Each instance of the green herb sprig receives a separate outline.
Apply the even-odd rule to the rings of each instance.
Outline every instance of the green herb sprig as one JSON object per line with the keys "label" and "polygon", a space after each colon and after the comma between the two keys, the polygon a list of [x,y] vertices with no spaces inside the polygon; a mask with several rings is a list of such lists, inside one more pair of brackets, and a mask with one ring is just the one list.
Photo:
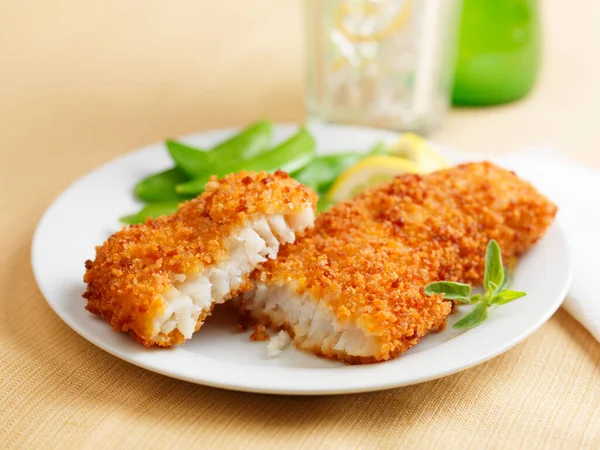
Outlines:
{"label": "green herb sprig", "polygon": [[472,294],[472,288],[468,284],[445,281],[434,282],[427,285],[424,290],[428,296],[444,294],[444,299],[451,300],[463,304],[475,304],[473,310],[455,323],[452,328],[459,329],[470,329],[484,322],[488,317],[488,309],[493,305],[503,305],[525,296],[527,293],[507,289],[510,279],[507,269],[503,266],[500,247],[495,240],[490,240],[487,245],[485,257],[485,266],[483,287],[485,291],[483,294]]}

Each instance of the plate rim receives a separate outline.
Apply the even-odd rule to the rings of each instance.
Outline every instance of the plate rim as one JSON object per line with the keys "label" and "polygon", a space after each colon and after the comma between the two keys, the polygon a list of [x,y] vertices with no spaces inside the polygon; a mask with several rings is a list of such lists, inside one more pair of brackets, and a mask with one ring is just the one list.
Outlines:
{"label": "plate rim", "polygon": [[[436,374],[403,382],[377,383],[373,385],[366,383],[358,386],[335,389],[314,387],[310,389],[297,388],[291,389],[269,388],[209,380],[190,376],[183,373],[170,371],[159,366],[135,359],[107,342],[97,338],[69,316],[61,313],[59,305],[49,299],[40,281],[40,268],[37,256],[42,232],[54,209],[67,194],[76,188],[79,183],[110,166],[118,164],[136,154],[151,150],[161,143],[154,143],[126,153],[104,163],[79,177],[57,196],[47,208],[37,224],[32,238],[30,255],[33,274],[39,290],[46,302],[60,319],[74,331],[89,342],[121,360],[162,375],[197,384],[236,391],[271,394],[292,395],[336,395],[383,390],[420,383],[448,376],[478,365],[499,355],[519,344],[536,331],[558,310],[567,295],[573,276],[574,268],[572,252],[562,221],[557,217],[548,232],[558,233],[566,257],[565,265],[567,272],[563,288],[549,307],[524,331],[510,339],[490,352],[459,365],[439,370]],[[324,124],[317,126],[342,130],[346,129],[382,134],[398,135],[398,133],[375,128],[340,125]],[[233,127],[224,129],[206,130],[178,138],[185,140],[209,134],[223,134],[233,132],[241,127]],[[273,129],[287,129],[298,126],[297,124],[275,123]],[[349,367],[368,367],[380,366],[383,362],[374,365],[354,366]],[[264,366],[264,370],[283,369]],[[307,369],[287,368],[287,370],[303,371]],[[460,156],[470,156],[456,152]],[[442,147],[434,142],[437,147]],[[107,331],[113,332],[107,327]],[[177,352],[182,351],[178,347]]]}

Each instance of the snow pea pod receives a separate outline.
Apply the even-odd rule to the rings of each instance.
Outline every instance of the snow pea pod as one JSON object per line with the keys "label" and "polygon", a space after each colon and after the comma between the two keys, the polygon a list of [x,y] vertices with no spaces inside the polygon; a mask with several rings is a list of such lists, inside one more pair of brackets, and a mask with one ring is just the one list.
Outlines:
{"label": "snow pea pod", "polygon": [[246,160],[256,157],[267,150],[272,138],[272,123],[267,121],[260,121],[251,125],[232,137],[222,142],[209,151],[203,151],[172,140],[166,140],[166,146],[177,167],[191,177],[201,177],[215,171],[222,172],[242,160]]}
{"label": "snow pea pod", "polygon": [[314,139],[303,126],[296,134],[266,153],[261,153],[258,157],[245,161],[238,161],[226,167],[215,167],[211,173],[194,179],[188,182],[180,184],[176,187],[176,192],[184,194],[198,194],[202,192],[211,175],[215,175],[220,178],[230,173],[237,172],[241,170],[254,171],[256,172],[261,171],[272,172],[279,169],[289,172],[297,171],[308,164],[314,158],[316,145]]}
{"label": "snow pea pod", "polygon": [[326,193],[319,193],[319,197],[317,205],[317,213],[320,213],[325,211],[331,207],[335,204],[327,197]]}
{"label": "snow pea pod", "polygon": [[369,150],[368,155],[382,155],[389,154],[390,152],[388,145],[381,141],[379,141]]}
{"label": "snow pea pod", "polygon": [[210,161],[216,164],[229,164],[231,159],[249,160],[258,156],[268,150],[272,139],[272,122],[263,120],[255,123],[249,126],[236,135],[214,147],[209,153]]}
{"label": "snow pea pod", "polygon": [[143,223],[149,218],[155,218],[164,215],[170,214],[176,211],[179,207],[180,201],[171,200],[162,202],[151,203],[142,208],[138,213],[119,218],[121,222],[129,225]]}
{"label": "snow pea pod", "polygon": [[299,131],[273,149],[260,155],[252,160],[248,160],[244,165],[243,169],[250,171],[261,171],[272,172],[279,169],[289,173],[300,170],[312,161],[315,155],[316,143],[314,139],[305,127],[301,127]]}
{"label": "snow pea pod", "polygon": [[143,201],[150,202],[173,200],[182,200],[189,197],[176,192],[175,187],[179,184],[186,182],[190,179],[183,171],[176,167],[147,177],[135,185],[134,192],[136,197]]}
{"label": "snow pea pod", "polygon": [[[379,141],[368,150],[367,154],[359,153],[345,153],[337,155],[328,155],[321,157],[325,161],[320,161],[316,160],[304,169],[294,176],[295,178],[313,188],[318,193],[319,197],[317,205],[317,212],[322,212],[335,205],[327,194],[332,185],[344,170],[360,161],[363,158],[367,156],[390,154],[390,149],[384,142]],[[321,166],[326,162],[332,165],[321,169]],[[327,182],[327,175],[331,181]],[[340,157],[339,161],[334,157]],[[332,161],[328,161],[330,157]],[[306,169],[307,173],[303,173]]]}
{"label": "snow pea pod", "polygon": [[194,177],[204,173],[210,166],[210,159],[207,152],[173,140],[166,140],[165,144],[170,155],[174,161],[177,168],[190,177]]}
{"label": "snow pea pod", "polygon": [[357,152],[344,153],[324,155],[315,157],[309,164],[300,170],[291,174],[295,179],[318,192],[327,191],[339,175],[347,168],[356,163],[365,156],[364,154]]}

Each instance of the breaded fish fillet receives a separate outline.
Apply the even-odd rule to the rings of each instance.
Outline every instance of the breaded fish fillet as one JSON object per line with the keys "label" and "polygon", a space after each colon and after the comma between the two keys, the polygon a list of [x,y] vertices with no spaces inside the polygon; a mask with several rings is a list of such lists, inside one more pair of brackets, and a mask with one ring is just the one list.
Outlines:
{"label": "breaded fish fillet", "polygon": [[510,172],[489,163],[472,163],[426,175],[405,175],[384,186],[368,191],[351,201],[340,204],[316,218],[315,228],[282,251],[276,261],[268,261],[256,276],[256,288],[243,296],[240,307],[256,321],[286,330],[293,336],[296,347],[330,358],[339,359],[351,364],[376,362],[393,358],[409,349],[430,331],[443,329],[452,304],[438,296],[427,297],[422,288],[432,281],[451,280],[477,284],[482,282],[486,244],[491,239],[497,240],[506,259],[521,255],[543,235],[555,216],[556,207],[529,184]]}
{"label": "breaded fish fillet", "polygon": [[215,303],[220,303],[252,288],[249,275],[258,264],[276,256],[282,244],[294,242],[295,234],[313,225],[316,195],[283,172],[273,174],[241,172],[207,184],[205,192],[197,198],[181,205],[176,213],[123,229],[112,236],[101,246],[97,247],[95,261],[86,261],[86,273],[83,279],[88,285],[83,297],[87,299],[87,310],[104,318],[117,331],[126,331],[146,346],[157,345],[167,347],[184,342],[200,327]]}

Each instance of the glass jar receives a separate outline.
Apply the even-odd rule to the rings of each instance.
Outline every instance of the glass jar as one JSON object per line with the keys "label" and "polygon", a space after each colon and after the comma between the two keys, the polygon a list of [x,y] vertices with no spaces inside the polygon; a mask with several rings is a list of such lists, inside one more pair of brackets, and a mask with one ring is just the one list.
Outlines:
{"label": "glass jar", "polygon": [[309,119],[320,121],[363,125],[401,130],[408,130],[426,134],[440,125],[449,103],[454,68],[460,0],[305,0],[307,64],[306,104]]}

